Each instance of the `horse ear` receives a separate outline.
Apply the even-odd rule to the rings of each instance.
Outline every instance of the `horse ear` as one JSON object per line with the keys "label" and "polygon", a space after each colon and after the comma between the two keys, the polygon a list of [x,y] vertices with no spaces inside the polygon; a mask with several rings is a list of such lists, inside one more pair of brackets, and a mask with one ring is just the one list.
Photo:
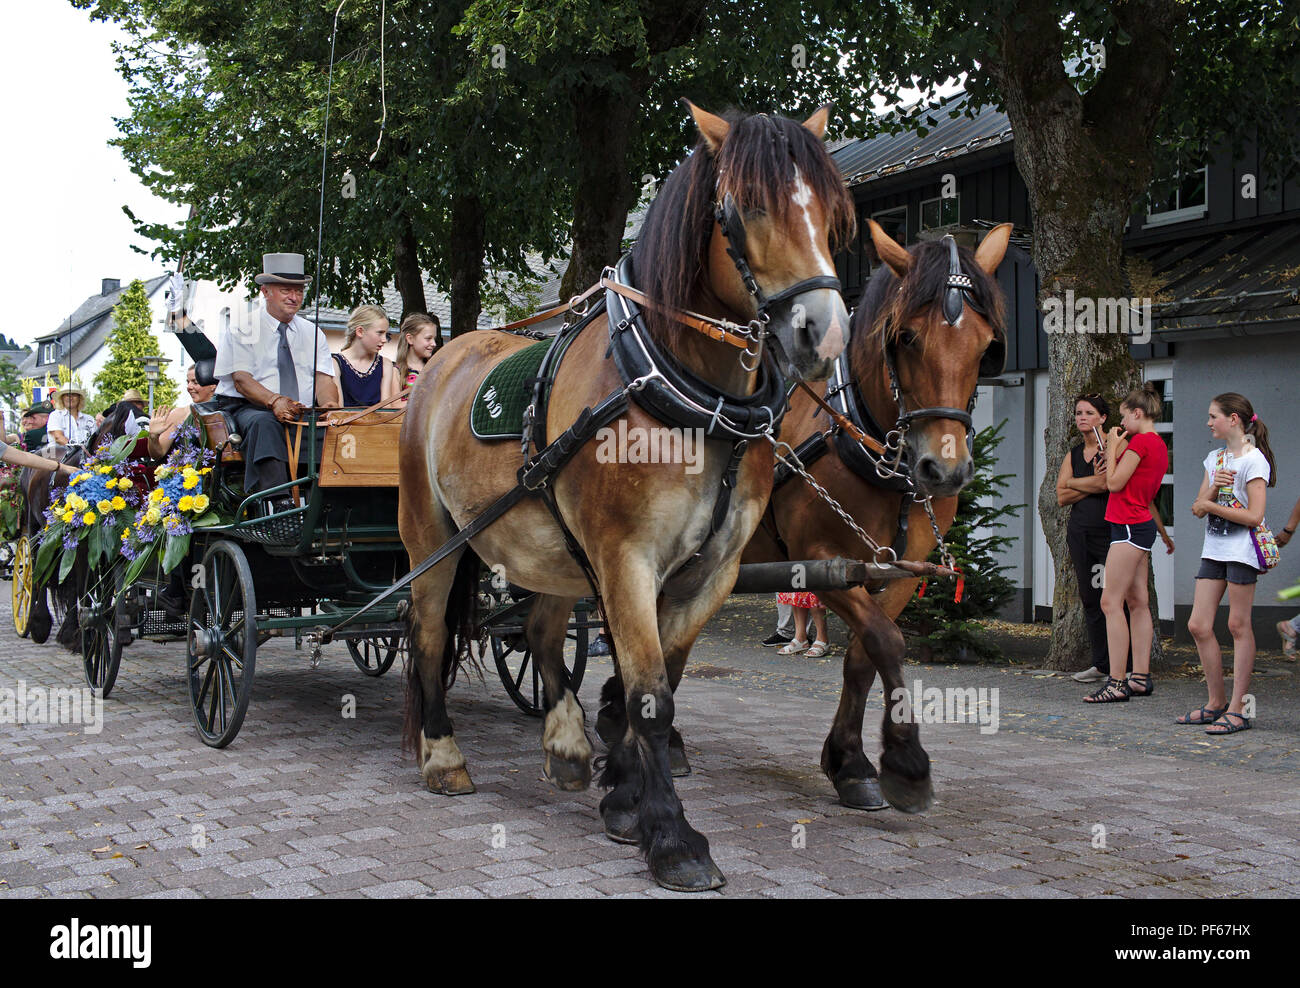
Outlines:
{"label": "horse ear", "polygon": [[824,104],[802,123],[804,127],[820,140],[824,138],[830,112],[833,104]]}
{"label": "horse ear", "polygon": [[716,152],[728,136],[730,129],[730,124],[724,119],[697,106],[688,99],[683,98],[682,102],[687,106],[702,136],[706,142],[711,152]]}
{"label": "horse ear", "polygon": [[1003,223],[990,230],[978,247],[975,253],[975,260],[984,271],[991,276],[994,275],[1004,257],[1013,227],[1012,223]]}
{"label": "horse ear", "polygon": [[880,259],[886,263],[900,279],[905,278],[913,262],[912,256],[907,250],[892,239],[874,219],[868,219],[873,244]]}

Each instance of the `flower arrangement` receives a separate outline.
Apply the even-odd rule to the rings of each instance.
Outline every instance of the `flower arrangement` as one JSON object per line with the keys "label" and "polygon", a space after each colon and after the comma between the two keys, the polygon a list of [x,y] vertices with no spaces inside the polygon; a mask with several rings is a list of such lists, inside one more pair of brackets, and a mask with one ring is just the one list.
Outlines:
{"label": "flower arrangement", "polygon": [[19,479],[21,468],[7,464],[0,464],[0,541],[12,541],[18,539],[22,533],[21,526],[23,507],[23,499]]}
{"label": "flower arrangement", "polygon": [[210,499],[203,489],[206,478],[211,474],[215,451],[203,448],[197,427],[187,423],[178,427],[167,460],[154,471],[155,486],[142,496],[131,523],[119,534],[121,554],[130,561],[124,582],[129,586],[154,556],[160,552],[163,572],[170,572],[188,552],[193,529],[216,522],[215,515],[210,510]]}
{"label": "flower arrangement", "polygon": [[35,565],[36,580],[41,583],[47,579],[62,548],[58,577],[60,583],[66,578],[74,563],[77,549],[83,541],[88,545],[90,566],[94,567],[101,557],[109,558],[120,535],[129,524],[130,518],[140,498],[127,457],[139,436],[122,436],[110,444],[103,443],[86,459],[80,472],[74,475],[55,501],[44,512],[45,521]]}

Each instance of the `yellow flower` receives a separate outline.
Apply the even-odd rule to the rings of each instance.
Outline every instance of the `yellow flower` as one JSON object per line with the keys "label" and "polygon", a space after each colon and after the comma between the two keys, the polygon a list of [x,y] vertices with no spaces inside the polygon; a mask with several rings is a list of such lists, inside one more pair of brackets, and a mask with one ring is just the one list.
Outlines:
{"label": "yellow flower", "polygon": [[123,510],[126,506],[126,502],[119,494],[118,496],[114,496],[111,502],[111,508],[114,510]]}
{"label": "yellow flower", "polygon": [[109,474],[112,470],[112,466],[101,466],[96,468],[96,472],[100,474]]}
{"label": "yellow flower", "polygon": [[190,490],[198,486],[200,479],[196,474],[185,478],[183,482],[183,489]]}
{"label": "yellow flower", "polygon": [[133,486],[133,482],[128,478],[123,477],[118,482],[118,489],[123,490],[130,490]]}
{"label": "yellow flower", "polygon": [[209,497],[203,493],[194,497],[193,502],[194,511],[201,513],[209,506]]}
{"label": "yellow flower", "polygon": [[182,511],[190,511],[193,506],[193,497],[189,495],[185,495],[179,499],[178,508]]}
{"label": "yellow flower", "polygon": [[74,510],[79,511],[87,507],[88,503],[78,495],[70,493],[67,499],[67,505]]}
{"label": "yellow flower", "polygon": [[200,475],[208,475],[212,470],[211,466],[198,471]]}
{"label": "yellow flower", "polygon": [[62,520],[66,523],[70,523],[75,516],[75,512],[71,510],[66,510],[62,515]]}
{"label": "yellow flower", "polygon": [[122,532],[121,537],[121,541],[124,542],[127,540],[130,530],[129,525],[128,528]]}
{"label": "yellow flower", "polygon": [[150,492],[149,499],[150,502],[155,504],[161,501],[165,498],[165,491],[160,487]]}
{"label": "yellow flower", "polygon": [[106,514],[110,512],[113,507],[111,502],[107,500],[100,500],[96,506],[100,514]]}
{"label": "yellow flower", "polygon": [[197,475],[197,472],[193,466],[187,464],[182,469],[183,475],[187,477]]}
{"label": "yellow flower", "polygon": [[111,490],[116,488],[118,483],[117,478],[110,478],[106,483],[106,488]]}
{"label": "yellow flower", "polygon": [[155,478],[159,480],[165,479],[172,472],[172,468],[165,465],[157,467],[154,473]]}
{"label": "yellow flower", "polygon": [[86,512],[82,519],[85,525],[89,525],[93,524],[96,518],[95,514],[92,512]]}
{"label": "yellow flower", "polygon": [[80,483],[90,477],[90,473],[80,473],[71,480],[70,484],[75,485]]}
{"label": "yellow flower", "polygon": [[160,521],[162,516],[160,508],[152,507],[146,513],[144,519],[145,523],[149,525],[157,525]]}

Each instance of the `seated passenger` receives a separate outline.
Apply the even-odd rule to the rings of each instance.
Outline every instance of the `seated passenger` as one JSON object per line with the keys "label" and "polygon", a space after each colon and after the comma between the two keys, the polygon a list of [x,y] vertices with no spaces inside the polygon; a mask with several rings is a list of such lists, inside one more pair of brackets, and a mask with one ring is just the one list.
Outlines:
{"label": "seated passenger", "polygon": [[192,404],[173,408],[165,406],[158,408],[149,422],[148,452],[151,457],[161,460],[166,457],[174,441],[176,430],[190,415],[193,405],[210,401],[216,391],[216,385],[200,386],[197,381],[194,367],[190,366],[187,371],[187,390]]}
{"label": "seated passenger", "polygon": [[[218,340],[215,373],[219,381],[213,401],[218,409],[230,414],[243,438],[242,449],[245,462],[245,492],[253,493],[288,483],[288,453],[282,424],[295,422],[309,407],[340,408],[332,361],[324,333],[298,314],[310,278],[303,273],[303,255],[294,253],[263,255],[263,272],[255,277],[263,296],[263,305],[256,311],[252,328],[223,327]],[[292,505],[287,495],[271,506],[274,511],[286,510]]]}
{"label": "seated passenger", "polygon": [[402,388],[407,389],[413,387],[426,363],[431,359],[433,353],[440,343],[440,325],[436,316],[422,313],[412,313],[402,321],[395,362],[398,381]]}
{"label": "seated passenger", "polygon": [[345,341],[342,351],[333,355],[338,364],[342,402],[345,407],[367,407],[395,397],[400,390],[394,363],[380,353],[391,333],[386,313],[376,305],[363,305],[355,308],[349,316]]}
{"label": "seated passenger", "polygon": [[77,385],[69,384],[63,386],[56,395],[56,410],[50,415],[47,426],[49,440],[59,445],[65,446],[85,442],[95,430],[95,419],[82,411],[85,399],[85,392]]}

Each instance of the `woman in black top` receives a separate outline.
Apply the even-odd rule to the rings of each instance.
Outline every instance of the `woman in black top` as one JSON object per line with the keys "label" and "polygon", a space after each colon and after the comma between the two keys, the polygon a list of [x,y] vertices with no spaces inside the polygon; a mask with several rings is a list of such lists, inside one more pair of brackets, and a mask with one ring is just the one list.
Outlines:
{"label": "woman in black top", "polygon": [[[1078,396],[1075,402],[1075,425],[1084,440],[1072,448],[1061,464],[1056,485],[1058,506],[1073,505],[1067,527],[1067,543],[1074,567],[1089,636],[1093,665],[1073,675],[1077,681],[1087,682],[1103,679],[1109,674],[1109,658],[1105,617],[1101,607],[1104,571],[1110,543],[1110,525],[1104,520],[1108,496],[1105,474],[1105,452],[1097,437],[1104,435],[1109,411],[1108,403],[1098,393]],[[1151,505],[1152,515],[1169,554],[1174,547],[1155,508]]]}

